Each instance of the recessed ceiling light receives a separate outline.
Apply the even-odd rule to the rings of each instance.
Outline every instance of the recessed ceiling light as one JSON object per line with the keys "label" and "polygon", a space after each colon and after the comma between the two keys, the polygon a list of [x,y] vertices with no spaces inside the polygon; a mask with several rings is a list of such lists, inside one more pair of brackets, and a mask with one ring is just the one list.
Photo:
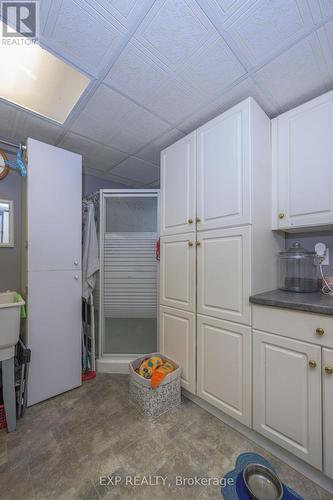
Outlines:
{"label": "recessed ceiling light", "polygon": [[90,79],[35,43],[27,45],[6,45],[0,44],[1,77],[0,82],[0,97],[59,123],[64,123],[76,103],[89,83]]}

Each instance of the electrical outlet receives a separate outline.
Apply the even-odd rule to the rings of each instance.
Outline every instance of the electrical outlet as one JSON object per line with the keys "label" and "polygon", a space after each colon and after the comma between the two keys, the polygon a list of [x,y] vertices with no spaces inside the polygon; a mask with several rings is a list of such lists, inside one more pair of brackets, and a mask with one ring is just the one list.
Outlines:
{"label": "electrical outlet", "polygon": [[329,249],[326,245],[325,243],[319,242],[315,244],[315,251],[320,258],[322,258],[325,256],[324,260],[321,261],[321,264],[324,265],[329,265]]}
{"label": "electrical outlet", "polygon": [[322,265],[329,265],[329,249],[327,246],[326,251],[326,255],[324,261],[323,260]]}

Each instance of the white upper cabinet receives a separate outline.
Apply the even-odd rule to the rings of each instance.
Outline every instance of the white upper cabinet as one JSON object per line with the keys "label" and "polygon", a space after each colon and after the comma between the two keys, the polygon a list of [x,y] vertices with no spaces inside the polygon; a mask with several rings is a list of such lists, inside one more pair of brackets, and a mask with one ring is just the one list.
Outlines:
{"label": "white upper cabinet", "polygon": [[197,215],[198,219],[197,230],[213,229],[250,223],[250,180],[251,162],[250,111],[253,101],[248,99],[207,123],[197,130]]}
{"label": "white upper cabinet", "polygon": [[333,91],[281,115],[272,122],[273,140],[273,164],[274,168],[273,185],[273,192],[275,196],[273,200],[273,229],[281,229],[287,231],[300,228],[314,228],[322,225],[333,226]]}
{"label": "white upper cabinet", "polygon": [[196,133],[193,132],[161,152],[161,202],[160,213],[161,218],[160,229],[161,235],[167,235],[178,234],[195,230],[195,183],[196,173],[195,169],[196,163]]}
{"label": "white upper cabinet", "polygon": [[28,138],[28,161],[26,195],[28,200],[26,217],[28,222],[27,234],[28,256],[28,271],[63,270],[81,270],[81,240],[82,224],[81,220],[82,176],[82,159],[80,155]]}

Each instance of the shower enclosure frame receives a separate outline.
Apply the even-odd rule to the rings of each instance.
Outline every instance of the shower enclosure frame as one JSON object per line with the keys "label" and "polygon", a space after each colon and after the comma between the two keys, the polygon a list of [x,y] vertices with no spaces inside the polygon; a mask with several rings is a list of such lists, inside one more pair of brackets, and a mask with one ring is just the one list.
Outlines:
{"label": "shower enclosure frame", "polygon": [[[157,226],[156,231],[158,240],[160,233],[159,219],[160,207],[160,189],[101,189],[99,192],[99,249],[100,267],[98,285],[99,301],[98,320],[98,357],[96,361],[97,371],[109,373],[128,373],[129,362],[146,353],[124,354],[113,354],[104,352],[105,319],[104,314],[104,243],[106,231],[106,204],[108,199],[113,198],[130,198],[134,197],[151,198],[156,198],[157,204]],[[157,289],[156,306],[157,350],[159,350],[160,346],[159,317],[159,265],[157,265]]]}

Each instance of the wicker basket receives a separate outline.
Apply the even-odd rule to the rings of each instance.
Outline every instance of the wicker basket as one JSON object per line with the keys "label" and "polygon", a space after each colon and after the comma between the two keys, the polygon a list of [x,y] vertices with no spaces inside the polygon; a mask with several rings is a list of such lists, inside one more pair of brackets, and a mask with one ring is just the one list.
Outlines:
{"label": "wicker basket", "polygon": [[141,357],[130,363],[129,372],[130,370],[130,382],[129,395],[130,399],[135,405],[140,413],[149,420],[152,420],[181,404],[181,368],[175,363],[163,355],[157,353],[153,353],[149,356],[157,355],[166,361],[172,362],[176,367],[175,371],[167,375],[163,380],[157,389],[151,389],[150,380],[142,377],[135,371],[148,356]]}

